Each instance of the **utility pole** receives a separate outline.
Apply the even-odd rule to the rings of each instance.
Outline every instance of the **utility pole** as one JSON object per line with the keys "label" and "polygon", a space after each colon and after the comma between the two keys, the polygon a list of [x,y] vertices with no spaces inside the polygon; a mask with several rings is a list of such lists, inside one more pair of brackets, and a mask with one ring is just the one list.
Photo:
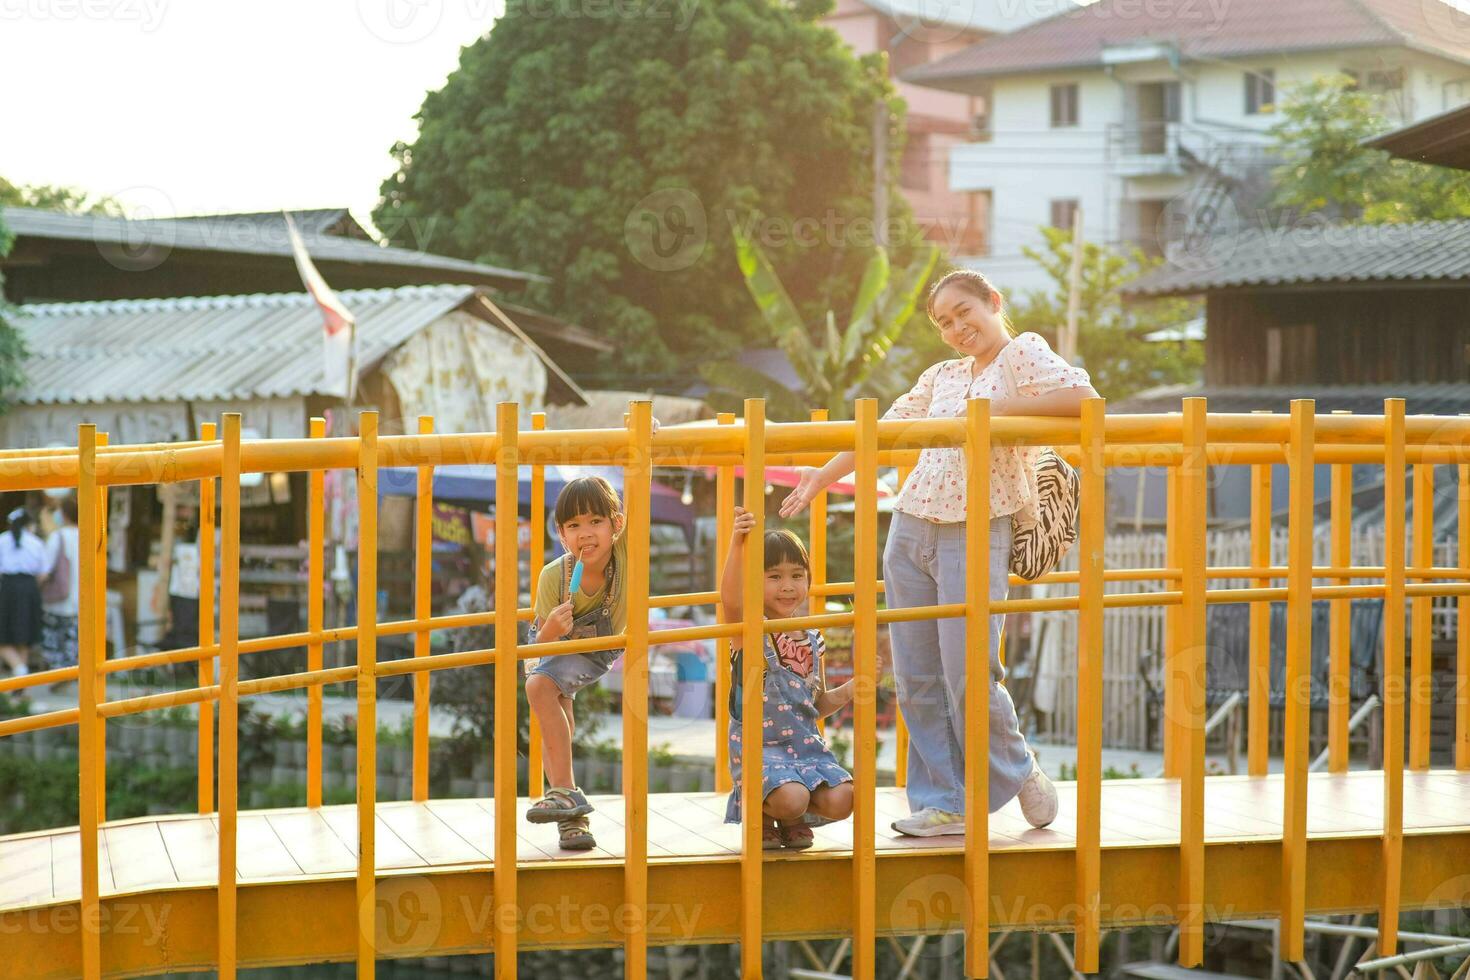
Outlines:
{"label": "utility pole", "polygon": [[1061,335],[1058,354],[1071,365],[1076,363],[1078,348],[1078,319],[1080,299],[1080,284],[1083,252],[1084,248],[1082,208],[1080,202],[1073,210],[1072,251],[1069,275],[1067,314],[1065,327]]}
{"label": "utility pole", "polygon": [[886,180],[889,120],[889,108],[885,99],[879,98],[876,104],[873,122],[873,159],[874,175],[873,198],[873,217],[875,229],[875,241],[878,246],[886,249],[889,244],[887,240],[888,206],[888,190]]}

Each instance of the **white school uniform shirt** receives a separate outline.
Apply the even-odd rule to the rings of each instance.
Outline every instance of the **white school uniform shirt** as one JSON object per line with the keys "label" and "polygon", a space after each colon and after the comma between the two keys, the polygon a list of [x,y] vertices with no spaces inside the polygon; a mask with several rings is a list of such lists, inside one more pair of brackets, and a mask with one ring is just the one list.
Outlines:
{"label": "white school uniform shirt", "polygon": [[[1029,331],[1013,338],[979,374],[972,378],[974,356],[943,361],[928,368],[909,392],[897,398],[883,419],[955,418],[965,416],[967,399],[1007,397],[1012,393],[1005,366],[1013,372],[1019,397],[1033,396],[1060,389],[1090,385],[1088,372],[1072,366],[1054,352],[1040,335]],[[967,520],[967,485],[962,448],[924,448],[893,506],[896,511],[940,523],[958,523]],[[1024,524],[1038,521],[1036,463],[1043,447],[996,446],[991,451],[990,518],[1013,515]]]}
{"label": "white school uniform shirt", "polygon": [[0,574],[9,574],[20,573],[38,576],[44,574],[46,567],[45,545],[34,533],[28,530],[23,531],[18,545],[11,530],[0,531]]}

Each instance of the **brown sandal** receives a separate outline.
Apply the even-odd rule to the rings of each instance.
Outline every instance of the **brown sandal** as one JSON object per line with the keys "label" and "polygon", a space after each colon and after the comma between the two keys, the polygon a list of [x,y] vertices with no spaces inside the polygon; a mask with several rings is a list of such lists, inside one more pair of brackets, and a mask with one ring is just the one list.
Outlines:
{"label": "brown sandal", "polygon": [[781,846],[787,849],[798,850],[803,850],[813,846],[814,840],[812,829],[804,823],[790,825],[781,825],[779,829]]}
{"label": "brown sandal", "polygon": [[596,847],[596,841],[591,833],[588,817],[584,816],[579,816],[566,819],[558,822],[559,836],[559,844],[562,849],[579,851],[592,849]]}
{"label": "brown sandal", "polygon": [[763,822],[762,839],[762,846],[764,850],[779,850],[783,845],[783,841],[780,827],[773,821],[768,819]]}
{"label": "brown sandal", "polygon": [[576,817],[584,817],[592,812],[594,808],[578,788],[553,787],[546,790],[544,796],[533,804],[527,812],[527,820],[532,823],[553,823]]}

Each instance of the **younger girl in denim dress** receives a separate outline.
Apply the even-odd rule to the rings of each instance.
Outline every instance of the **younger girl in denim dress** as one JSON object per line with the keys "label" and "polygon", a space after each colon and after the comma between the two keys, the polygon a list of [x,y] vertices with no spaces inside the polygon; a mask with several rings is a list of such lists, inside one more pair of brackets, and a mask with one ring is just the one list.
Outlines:
{"label": "younger girl in denim dress", "polygon": [[[809,813],[829,821],[847,818],[852,812],[852,775],[838,762],[818,730],[816,722],[852,701],[852,681],[830,691],[825,688],[822,666],[824,644],[819,630],[806,630],[799,633],[766,633],[762,651],[765,662],[763,695],[763,843],[766,849],[811,847],[814,838],[806,819]],[[781,619],[799,615],[806,602],[810,575],[808,554],[799,539],[789,531],[767,531],[764,541],[764,618]],[[732,544],[722,578],[721,599],[728,622],[742,618],[741,572],[745,543],[755,522],[749,513],[737,507]],[[726,822],[740,823],[740,786],[743,751],[741,740],[741,653],[736,640],[733,658],[729,737],[731,770],[736,785],[728,801]]]}

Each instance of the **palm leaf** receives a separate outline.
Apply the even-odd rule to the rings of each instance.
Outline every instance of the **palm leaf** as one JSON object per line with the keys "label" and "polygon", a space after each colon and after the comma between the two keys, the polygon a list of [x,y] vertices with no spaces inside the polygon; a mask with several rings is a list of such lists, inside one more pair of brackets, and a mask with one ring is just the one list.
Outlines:
{"label": "palm leaf", "polygon": [[834,367],[850,364],[857,358],[868,337],[874,329],[874,318],[877,312],[878,301],[889,285],[890,265],[886,250],[877,248],[868,263],[854,303],[849,324],[841,347],[840,358],[835,361]]}
{"label": "palm leaf", "polygon": [[930,277],[939,258],[939,250],[932,246],[900,273],[880,299],[877,326],[870,343],[866,345],[863,356],[866,361],[883,358],[891,348],[905,325],[914,313],[924,286]]}
{"label": "palm leaf", "polygon": [[737,261],[747,287],[781,348],[803,379],[821,374],[821,367],[801,317],[765,253],[757,243],[743,235],[737,227],[732,227]]}

